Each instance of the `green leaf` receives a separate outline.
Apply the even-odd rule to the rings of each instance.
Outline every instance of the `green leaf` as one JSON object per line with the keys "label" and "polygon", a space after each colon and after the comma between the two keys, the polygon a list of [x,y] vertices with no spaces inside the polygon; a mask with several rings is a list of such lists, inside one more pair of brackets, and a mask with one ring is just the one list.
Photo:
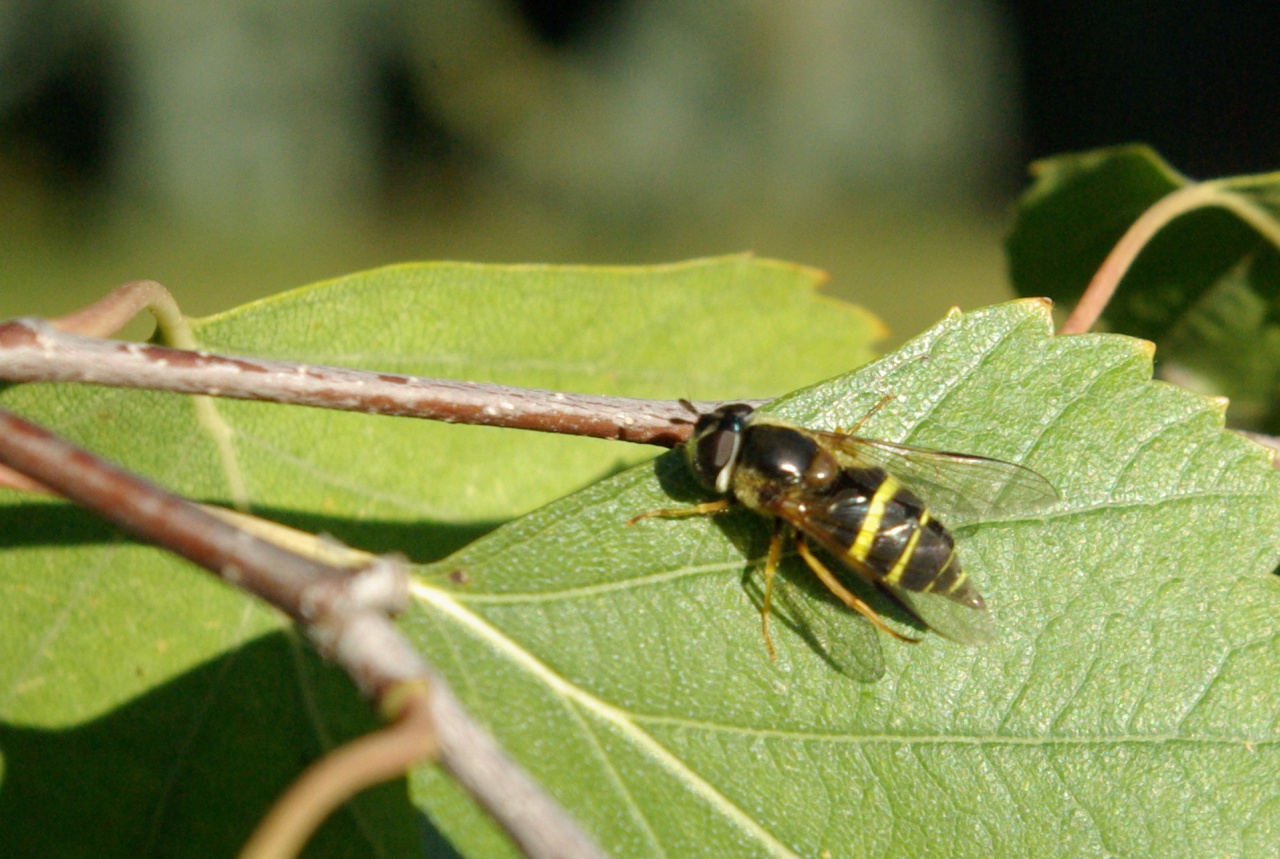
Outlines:
{"label": "green leaf", "polygon": [[[1068,307],[1075,303],[1107,254],[1137,218],[1155,202],[1189,182],[1146,146],[1125,146],[1057,156],[1038,161],[1031,166],[1033,182],[1018,202],[1015,223],[1006,243],[1011,278],[1016,291],[1027,296],[1047,296]],[[1125,333],[1152,338],[1136,319],[1133,327],[1120,327]],[[1137,315],[1120,306],[1128,302],[1122,293],[1108,312]],[[1139,290],[1125,289],[1128,295]]]}
{"label": "green leaf", "polygon": [[[1187,199],[1191,209],[1162,228],[1143,249],[1103,314],[1109,329],[1156,341],[1160,358],[1196,375],[1198,387],[1230,396],[1234,402],[1232,416],[1237,423],[1274,430],[1280,425],[1280,256],[1274,243],[1280,232],[1280,173],[1222,179],[1196,186],[1143,146],[1128,146],[1049,158],[1033,166],[1035,180],[1018,205],[1016,223],[1007,243],[1012,281],[1022,295],[1046,295],[1065,306],[1072,307],[1113,247],[1140,216],[1161,199],[1181,189],[1203,192]],[[1273,234],[1269,241],[1257,230],[1259,225]]]}
{"label": "green leaf", "polygon": [[[970,526],[957,533],[958,546],[1001,629],[997,644],[968,648],[930,634],[916,647],[873,635],[864,620],[846,613],[847,647],[865,649],[870,670],[859,679],[835,668],[801,626],[775,622],[778,661],[766,656],[752,581],[767,543],[768,525],[745,510],[712,519],[625,521],[639,512],[696,500],[677,453],[605,480],[510,524],[422,572],[405,627],[497,737],[617,856],[1189,856],[1270,854],[1280,833],[1280,736],[1275,717],[1280,676],[1280,580],[1269,574],[1280,559],[1280,481],[1262,448],[1221,429],[1221,409],[1194,394],[1151,381],[1148,345],[1112,334],[1054,338],[1044,303],[1017,302],[949,319],[878,363],[779,400],[776,412],[818,429],[852,425],[885,393],[895,397],[860,430],[870,436],[997,457],[1029,465],[1057,485],[1062,502],[1041,514]],[[502,841],[437,772],[415,772],[412,791],[468,855],[498,856]],[[781,586],[797,603],[820,600],[803,568],[791,565]]]}
{"label": "green leaf", "polygon": [[[56,501],[0,491],[0,855],[109,857],[190,852],[229,856],[242,842],[270,802],[309,761],[373,723],[367,707],[342,678],[321,667],[275,614],[166,554],[126,542],[89,516]],[[820,274],[801,267],[740,256],[676,265],[626,269],[438,264],[397,266],[308,287],[195,323],[201,346],[211,350],[567,390],[671,397],[768,397],[867,361],[880,324],[860,310],[815,296]],[[420,561],[438,558],[507,519],[653,455],[653,449],[574,438],[221,400],[215,411],[230,429],[232,457],[225,456],[189,397],[61,385],[23,385],[0,391],[3,404],[162,484],[199,500],[225,501],[239,473],[256,513],[374,551],[399,550]],[[401,782],[354,803],[322,831],[314,855],[404,855],[420,843],[419,822]]]}

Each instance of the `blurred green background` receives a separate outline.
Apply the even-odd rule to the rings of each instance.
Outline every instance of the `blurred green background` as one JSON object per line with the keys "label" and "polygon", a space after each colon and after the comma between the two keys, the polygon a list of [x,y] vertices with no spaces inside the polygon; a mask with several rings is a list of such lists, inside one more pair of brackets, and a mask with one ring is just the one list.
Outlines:
{"label": "blurred green background", "polygon": [[812,0],[797,3],[649,0],[509,0],[160,3],[143,0],[0,0],[0,315],[65,313],[129,279],[152,278],[167,284],[189,314],[203,315],[295,286],[386,263],[430,259],[575,263],[648,263],[746,250],[818,266],[833,274],[828,291],[866,306],[890,324],[892,342],[911,336],[956,304],[971,308],[1008,297],[1001,246],[1007,209],[1031,156],[1133,139],[1151,141],[1181,168],[1221,173],[1265,168],[1268,123],[1277,123],[1265,97],[1273,94],[1277,11],[1199,10],[1195,4],[972,2]]}

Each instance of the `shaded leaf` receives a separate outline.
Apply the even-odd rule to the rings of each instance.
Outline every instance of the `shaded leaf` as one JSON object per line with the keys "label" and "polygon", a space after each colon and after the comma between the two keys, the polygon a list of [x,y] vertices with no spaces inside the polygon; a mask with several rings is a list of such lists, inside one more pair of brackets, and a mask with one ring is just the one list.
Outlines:
{"label": "shaded leaf", "polygon": [[[1217,180],[1198,186],[1205,191],[1203,205],[1166,225],[1143,250],[1103,314],[1110,329],[1156,341],[1161,358],[1204,378],[1203,387],[1233,398],[1233,419],[1252,426],[1272,426],[1277,422],[1276,395],[1280,388],[1280,256],[1272,243],[1222,203],[1243,206],[1275,232],[1280,205],[1280,173]],[[1013,284],[1023,295],[1047,295],[1066,307],[1072,306],[1114,245],[1141,214],[1166,195],[1193,185],[1146,147],[1130,146],[1048,158],[1032,167],[1035,181],[1019,203],[1016,223],[1007,243]]]}
{"label": "shaded leaf", "polygon": [[[308,761],[371,724],[367,707],[341,679],[326,675],[271,611],[256,605],[181,561],[122,540],[87,514],[53,501],[0,491],[0,855],[128,856],[180,852],[195,842],[220,855],[241,842],[273,797]],[[299,290],[195,323],[201,346],[212,350],[577,391],[677,397],[767,396],[814,381],[865,361],[880,325],[862,311],[814,296],[818,272],[781,263],[736,257],[677,265],[630,269],[434,264],[390,267]],[[375,551],[401,550],[420,560],[440,557],[504,520],[653,454],[653,449],[590,440],[221,400],[216,409],[230,426],[232,447],[255,513]],[[175,490],[205,501],[229,496],[228,466],[188,397],[74,386],[24,385],[0,391],[3,404]],[[343,810],[319,840],[315,855],[399,855],[421,827],[400,783]]]}

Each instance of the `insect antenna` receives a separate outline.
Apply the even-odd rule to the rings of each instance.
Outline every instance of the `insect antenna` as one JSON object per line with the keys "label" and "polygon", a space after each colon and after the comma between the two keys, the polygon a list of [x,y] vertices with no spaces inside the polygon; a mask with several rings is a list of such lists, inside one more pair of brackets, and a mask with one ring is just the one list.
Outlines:
{"label": "insect antenna", "polygon": [[694,404],[689,400],[685,398],[680,398],[677,402],[693,416],[692,420],[684,418],[674,417],[670,419],[672,423],[690,424],[695,423],[697,418],[701,416],[701,414]]}

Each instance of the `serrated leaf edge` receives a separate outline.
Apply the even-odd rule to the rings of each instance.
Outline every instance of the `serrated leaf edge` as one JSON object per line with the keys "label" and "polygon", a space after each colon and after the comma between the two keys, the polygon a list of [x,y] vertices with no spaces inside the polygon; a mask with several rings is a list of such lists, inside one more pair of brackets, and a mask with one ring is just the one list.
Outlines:
{"label": "serrated leaf edge", "polygon": [[[669,273],[675,271],[735,263],[748,263],[768,268],[792,270],[802,273],[809,281],[810,290],[815,292],[831,277],[825,270],[772,257],[758,257],[750,251],[715,256],[697,257],[672,262],[641,265],[548,264],[544,263],[500,263],[448,260],[435,260],[393,263],[321,280],[299,286],[202,317],[189,319],[194,328],[221,322],[240,314],[306,295],[343,287],[367,278],[410,272],[449,270],[513,273],[534,272],[559,272],[573,274],[592,273],[613,276]],[[880,321],[861,306],[826,297],[837,304],[857,308],[870,318]]]}

